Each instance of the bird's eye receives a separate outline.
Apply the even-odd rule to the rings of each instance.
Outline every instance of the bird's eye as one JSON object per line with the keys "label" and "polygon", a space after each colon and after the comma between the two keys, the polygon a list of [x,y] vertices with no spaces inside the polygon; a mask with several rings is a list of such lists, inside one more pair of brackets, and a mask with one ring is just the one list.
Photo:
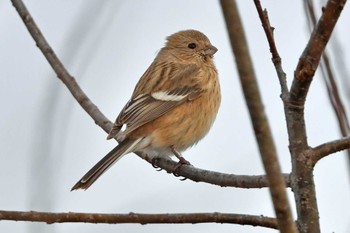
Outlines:
{"label": "bird's eye", "polygon": [[188,43],[188,48],[193,49],[195,49],[197,45],[194,43],[190,43],[189,45]]}

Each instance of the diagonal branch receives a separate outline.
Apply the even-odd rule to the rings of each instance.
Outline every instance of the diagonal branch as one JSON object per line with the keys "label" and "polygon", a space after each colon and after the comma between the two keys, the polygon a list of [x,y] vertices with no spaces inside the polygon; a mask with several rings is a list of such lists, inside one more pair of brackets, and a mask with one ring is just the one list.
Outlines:
{"label": "diagonal branch", "polygon": [[103,131],[109,132],[109,130],[112,126],[112,124],[103,114],[92,102],[86,95],[83,91],[79,86],[75,79],[70,75],[44,37],[24,4],[21,0],[12,0],[13,5],[22,19],[29,32],[35,41],[37,46],[42,52],[45,57],[57,75],[57,76],[67,87],[73,96],[82,107],[95,121],[95,123],[105,130]]}
{"label": "diagonal branch", "polygon": [[315,72],[317,68],[322,54],[327,44],[339,17],[341,13],[346,2],[346,0],[329,0],[326,5],[323,9],[323,13],[316,26],[313,31],[308,43],[300,59],[295,72],[295,77],[291,89],[291,101],[298,103],[304,103],[310,85]]}
{"label": "diagonal branch", "polygon": [[296,232],[296,228],[292,216],[286,191],[286,187],[282,176],[277,154],[267,118],[264,111],[264,107],[261,98],[251,59],[249,54],[248,47],[238,9],[234,0],[222,0],[220,1],[231,43],[231,46],[234,54],[241,83],[245,98],[247,104],[259,149],[269,184],[270,192],[278,222],[279,230],[282,232]]}
{"label": "diagonal branch", "polygon": [[[340,95],[333,71],[331,65],[330,58],[327,52],[328,51],[324,51],[320,65],[321,71],[322,76],[325,82],[329,99],[337,118],[342,138],[343,137],[347,137],[350,133],[350,126],[344,105]],[[311,30],[311,26],[315,28],[316,22],[316,15],[314,7],[312,0],[308,0],[304,2],[304,7],[308,20],[309,18],[310,32]],[[350,150],[347,150],[348,159],[350,159]],[[315,159],[316,163],[319,159]],[[327,155],[321,156],[323,157]]]}
{"label": "diagonal branch", "polygon": [[128,223],[151,224],[185,224],[192,223],[190,224],[201,223],[226,223],[233,224],[257,226],[275,229],[277,229],[277,223],[275,218],[260,216],[236,214],[220,213],[200,213],[158,214],[142,214],[138,213],[120,214],[72,213],[73,212],[65,213],[59,213],[37,212],[31,211],[27,212],[15,211],[0,211],[0,220],[20,221],[43,222],[50,224],[56,223],[73,222],[116,224]]}

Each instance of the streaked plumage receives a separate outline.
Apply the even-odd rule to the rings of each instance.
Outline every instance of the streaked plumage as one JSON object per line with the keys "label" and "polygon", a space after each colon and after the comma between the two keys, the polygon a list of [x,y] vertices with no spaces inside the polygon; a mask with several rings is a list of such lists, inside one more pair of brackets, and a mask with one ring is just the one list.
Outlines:
{"label": "streaked plumage", "polygon": [[[124,107],[117,118],[114,125],[106,139],[116,138],[123,141],[110,152],[76,183],[72,190],[89,188],[106,170],[125,154],[137,151],[141,151],[151,156],[169,156],[184,150],[195,144],[207,134],[217,114],[221,98],[217,71],[211,59],[217,50],[203,33],[195,30],[186,30],[174,34],[168,37],[166,45],[160,51],[153,62],[140,79],[129,102]],[[120,131],[125,124],[125,131]]]}

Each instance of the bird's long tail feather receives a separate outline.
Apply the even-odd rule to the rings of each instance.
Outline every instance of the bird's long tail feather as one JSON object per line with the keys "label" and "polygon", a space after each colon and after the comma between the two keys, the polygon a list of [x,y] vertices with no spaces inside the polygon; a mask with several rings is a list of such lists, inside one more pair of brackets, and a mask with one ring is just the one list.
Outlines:
{"label": "bird's long tail feather", "polygon": [[112,150],[93,167],[72,187],[71,191],[79,189],[87,189],[106,171],[116,162],[124,155],[129,153],[135,150],[133,150],[137,144],[141,139],[134,140],[130,139],[126,139],[123,141],[117,146]]}

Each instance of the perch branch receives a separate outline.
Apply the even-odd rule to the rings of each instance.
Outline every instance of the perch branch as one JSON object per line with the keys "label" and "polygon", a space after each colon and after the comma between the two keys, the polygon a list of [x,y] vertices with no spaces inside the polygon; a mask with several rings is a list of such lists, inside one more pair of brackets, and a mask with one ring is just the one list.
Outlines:
{"label": "perch branch", "polygon": [[[47,60],[57,75],[58,78],[63,82],[80,105],[103,130],[108,133],[112,127],[112,123],[108,120],[98,108],[87,96],[80,87],[74,78],[70,75],[44,37],[34,21],[34,20],[21,0],[11,0],[14,6],[18,12],[29,32]],[[244,188],[258,188],[267,187],[267,181],[265,176],[244,176],[232,175],[209,171],[201,169],[198,169],[192,166],[184,166],[176,172],[181,176],[197,182],[203,182],[223,186],[228,186]],[[165,159],[160,159],[153,162],[155,165],[169,172],[173,171],[176,164],[176,162]],[[136,153],[142,158],[152,163],[145,154]],[[289,175],[284,175],[284,180],[289,187]]]}

